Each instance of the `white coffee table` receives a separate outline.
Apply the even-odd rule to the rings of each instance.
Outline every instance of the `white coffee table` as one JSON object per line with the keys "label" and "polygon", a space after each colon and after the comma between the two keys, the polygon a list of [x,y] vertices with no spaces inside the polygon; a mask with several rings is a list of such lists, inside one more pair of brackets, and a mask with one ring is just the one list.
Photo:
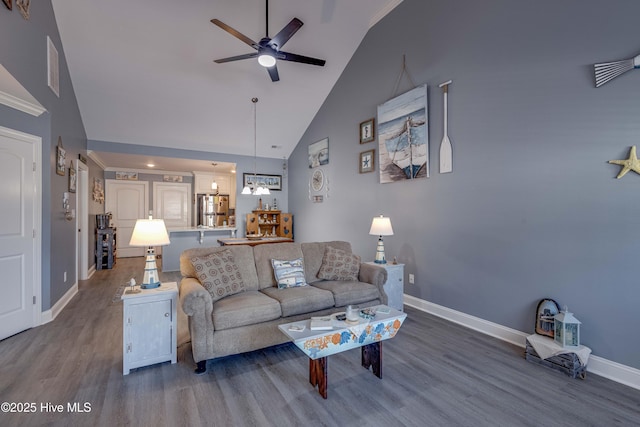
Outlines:
{"label": "white coffee table", "polygon": [[[290,338],[293,343],[310,358],[309,372],[309,381],[314,387],[318,386],[319,393],[326,399],[327,395],[327,356],[360,347],[362,352],[361,363],[367,369],[372,368],[372,372],[378,377],[382,379],[382,341],[393,338],[406,318],[406,313],[397,310],[384,305],[370,307],[376,310],[375,318],[368,320],[361,317],[356,325],[334,319],[337,313],[332,315],[333,330],[310,330],[310,320],[306,320],[279,325],[279,329]],[[291,330],[304,325],[304,330],[300,331]]]}

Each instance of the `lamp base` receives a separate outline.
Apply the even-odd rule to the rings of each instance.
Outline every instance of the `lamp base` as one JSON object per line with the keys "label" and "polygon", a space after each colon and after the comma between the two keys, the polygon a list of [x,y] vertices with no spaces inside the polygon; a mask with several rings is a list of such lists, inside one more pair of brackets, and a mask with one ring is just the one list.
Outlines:
{"label": "lamp base", "polygon": [[145,267],[143,281],[139,288],[144,289],[152,289],[157,288],[161,286],[161,282],[159,280],[158,272],[156,263],[155,252],[152,246],[147,249],[147,254]]}
{"label": "lamp base", "polygon": [[379,236],[379,239],[377,243],[376,254],[375,258],[374,263],[381,264],[386,264],[387,262],[385,258],[384,247],[382,236]]}
{"label": "lamp base", "polygon": [[157,288],[161,286],[161,282],[158,282],[154,283],[144,283],[139,287],[142,289],[153,289]]}

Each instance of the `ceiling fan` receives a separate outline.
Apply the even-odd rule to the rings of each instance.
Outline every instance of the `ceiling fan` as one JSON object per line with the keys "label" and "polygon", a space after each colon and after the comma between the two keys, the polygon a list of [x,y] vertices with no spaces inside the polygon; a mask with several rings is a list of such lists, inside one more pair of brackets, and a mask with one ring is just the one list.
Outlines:
{"label": "ceiling fan", "polygon": [[320,66],[324,66],[326,62],[325,60],[309,57],[287,52],[280,50],[285,44],[302,26],[303,22],[297,18],[293,18],[275,37],[269,39],[268,22],[268,0],[266,0],[266,36],[257,43],[251,39],[228,25],[217,19],[212,19],[211,22],[245,43],[255,49],[256,52],[219,59],[215,60],[216,63],[223,63],[252,58],[258,58],[258,63],[266,68],[270,77],[273,82],[279,81],[279,75],[277,67],[277,60],[296,62]]}

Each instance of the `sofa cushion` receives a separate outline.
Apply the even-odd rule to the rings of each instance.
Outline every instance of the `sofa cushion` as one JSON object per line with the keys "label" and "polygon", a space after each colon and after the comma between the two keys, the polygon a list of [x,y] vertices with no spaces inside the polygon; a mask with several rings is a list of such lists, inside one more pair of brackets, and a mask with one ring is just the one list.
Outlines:
{"label": "sofa cushion", "polygon": [[200,282],[209,292],[214,302],[219,299],[245,291],[245,286],[239,269],[231,252],[227,250],[210,254],[202,257],[195,256],[190,259],[192,263],[197,277]]}
{"label": "sofa cushion", "polygon": [[271,260],[278,289],[302,286],[308,286],[305,280],[302,257],[292,260],[279,260],[273,259]]}
{"label": "sofa cushion", "polygon": [[264,294],[278,301],[280,304],[283,318],[294,315],[308,313],[332,307],[334,306],[334,298],[331,292],[320,289],[310,286],[304,286],[302,287],[297,287],[280,289],[275,287],[267,288],[261,290]]}
{"label": "sofa cushion", "polygon": [[258,245],[252,248],[255,261],[255,267],[257,272],[259,287],[260,289],[277,286],[274,275],[271,259],[284,260],[291,260],[303,257],[302,251],[299,243],[292,243],[274,243]]}
{"label": "sofa cushion", "polygon": [[209,247],[201,247],[184,250],[180,256],[180,269],[183,277],[190,277],[197,278],[191,259],[194,256],[203,256],[223,251],[230,251],[233,255],[242,277],[246,290],[258,290],[258,281],[252,247],[244,245],[237,245],[235,246]]}
{"label": "sofa cushion", "polygon": [[310,284],[320,280],[317,275],[322,264],[326,246],[330,246],[351,253],[352,251],[351,246],[349,242],[341,241],[331,241],[329,242],[318,242],[302,243],[300,246],[303,254],[306,282]]}
{"label": "sofa cushion", "polygon": [[345,306],[351,304],[357,304],[377,299],[380,299],[380,293],[377,287],[368,283],[356,281],[320,281],[314,283],[312,286],[323,290],[330,291],[333,295],[336,307]]}
{"label": "sofa cushion", "polygon": [[214,303],[212,316],[215,330],[221,330],[260,323],[280,318],[281,316],[281,310],[279,302],[258,291],[247,291],[221,299]]}
{"label": "sofa cushion", "polygon": [[357,281],[360,268],[361,258],[358,256],[348,252],[327,245],[325,251],[322,264],[317,275],[318,278],[326,280],[351,281]]}

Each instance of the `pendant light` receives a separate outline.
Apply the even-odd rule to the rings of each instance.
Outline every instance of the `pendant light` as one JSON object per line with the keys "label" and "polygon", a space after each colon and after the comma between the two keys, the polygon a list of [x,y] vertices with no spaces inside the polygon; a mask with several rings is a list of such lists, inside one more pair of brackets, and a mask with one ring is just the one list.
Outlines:
{"label": "pendant light", "polygon": [[270,193],[269,188],[261,186],[257,184],[257,174],[256,170],[257,154],[257,106],[258,98],[252,98],[254,117],[254,165],[253,184],[253,188],[247,184],[242,190],[241,194],[248,195],[269,195]]}
{"label": "pendant light", "polygon": [[214,162],[213,164],[212,162],[213,170],[213,179],[211,185],[211,190],[216,194],[218,194],[218,187],[217,183],[215,179],[215,168],[217,165],[218,164]]}

